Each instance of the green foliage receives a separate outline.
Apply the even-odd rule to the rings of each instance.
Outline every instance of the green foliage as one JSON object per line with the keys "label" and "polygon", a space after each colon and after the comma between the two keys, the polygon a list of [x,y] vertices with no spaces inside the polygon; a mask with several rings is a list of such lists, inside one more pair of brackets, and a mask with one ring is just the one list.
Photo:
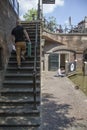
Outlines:
{"label": "green foliage", "polygon": [[[24,21],[30,21],[38,19],[37,18],[37,10],[33,8],[29,10],[27,11],[29,12],[25,13],[26,14],[22,17],[26,20]],[[56,18],[53,16],[52,16],[48,18],[48,26],[47,24],[48,28],[52,31],[55,31],[57,27],[57,25]],[[44,18],[45,20],[45,17]]]}
{"label": "green foliage", "polygon": [[56,18],[52,16],[48,18],[49,25],[48,25],[50,30],[52,31],[56,31],[54,30],[56,29],[58,25],[57,26]]}
{"label": "green foliage", "polygon": [[37,10],[33,8],[29,10],[27,11],[29,12],[25,13],[26,14],[22,17],[26,20],[24,21],[32,21],[33,19],[37,19]]}

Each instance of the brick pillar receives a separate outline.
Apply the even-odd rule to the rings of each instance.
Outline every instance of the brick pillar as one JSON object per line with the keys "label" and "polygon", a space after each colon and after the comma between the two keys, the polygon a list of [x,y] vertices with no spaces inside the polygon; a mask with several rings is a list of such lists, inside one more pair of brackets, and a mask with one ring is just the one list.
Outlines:
{"label": "brick pillar", "polygon": [[87,62],[83,62],[85,63],[84,66],[84,75],[87,76]]}
{"label": "brick pillar", "polygon": [[48,58],[49,54],[45,54],[45,60],[44,58],[45,62],[45,72],[48,72]]}

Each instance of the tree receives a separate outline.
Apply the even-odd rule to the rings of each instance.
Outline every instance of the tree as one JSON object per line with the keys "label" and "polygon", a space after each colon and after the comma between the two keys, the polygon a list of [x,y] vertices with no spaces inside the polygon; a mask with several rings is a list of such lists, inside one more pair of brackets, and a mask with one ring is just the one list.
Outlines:
{"label": "tree", "polygon": [[[46,25],[45,24],[44,22],[44,26],[46,26],[46,28],[48,28],[50,30],[55,32],[57,28],[58,24],[57,26],[56,18],[52,16],[48,18],[48,21],[44,18],[46,17],[43,18],[45,19],[46,21],[43,21],[46,22],[47,21],[47,22]],[[32,21],[33,19],[37,19],[37,10],[33,8],[29,10],[27,11],[29,12],[25,13],[26,14],[22,17],[26,20],[24,21]]]}
{"label": "tree", "polygon": [[26,20],[24,21],[33,21],[31,20],[37,19],[37,10],[33,8],[29,10],[27,11],[29,12],[25,13],[26,14],[22,17]]}
{"label": "tree", "polygon": [[56,30],[58,25],[57,26],[56,18],[52,16],[48,18],[48,27],[51,31],[55,31]]}

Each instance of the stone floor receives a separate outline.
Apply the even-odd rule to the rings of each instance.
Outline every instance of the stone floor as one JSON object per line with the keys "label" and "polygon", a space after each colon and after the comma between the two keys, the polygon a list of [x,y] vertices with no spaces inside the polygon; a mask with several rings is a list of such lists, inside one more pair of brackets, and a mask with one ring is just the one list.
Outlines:
{"label": "stone floor", "polygon": [[42,75],[42,86],[41,90],[42,94],[42,121],[41,130],[87,130],[87,96],[85,96],[83,92],[79,89],[75,89],[75,85],[66,77],[54,77],[55,73],[48,73],[47,75],[45,74]]}

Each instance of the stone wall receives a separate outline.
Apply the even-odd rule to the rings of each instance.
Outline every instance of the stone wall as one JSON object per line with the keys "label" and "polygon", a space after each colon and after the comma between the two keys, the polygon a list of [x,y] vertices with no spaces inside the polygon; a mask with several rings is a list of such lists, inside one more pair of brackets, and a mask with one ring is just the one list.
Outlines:
{"label": "stone wall", "polygon": [[8,0],[1,0],[0,3],[0,47],[2,51],[1,56],[2,61],[0,61],[0,65],[2,62],[2,67],[5,68],[8,61],[8,59],[11,49],[11,31],[12,29],[15,25],[16,20],[18,16],[17,15],[10,4]]}

